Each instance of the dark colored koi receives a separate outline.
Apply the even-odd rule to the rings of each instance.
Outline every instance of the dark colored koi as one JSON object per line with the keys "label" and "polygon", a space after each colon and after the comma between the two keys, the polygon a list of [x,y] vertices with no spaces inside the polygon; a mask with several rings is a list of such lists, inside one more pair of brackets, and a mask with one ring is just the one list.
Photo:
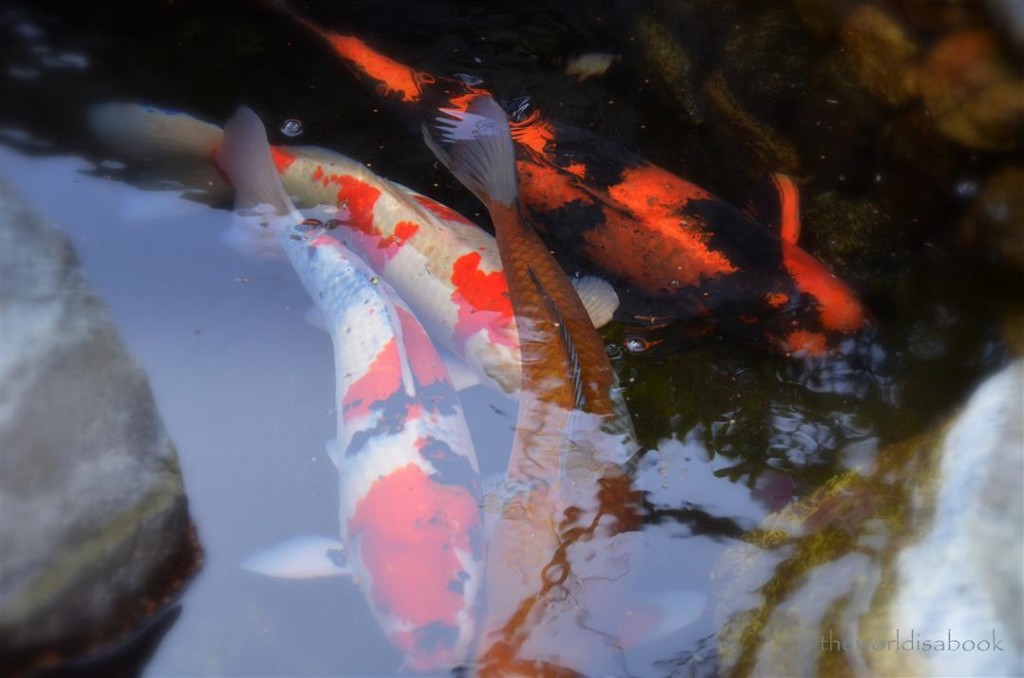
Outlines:
{"label": "dark colored koi", "polygon": [[[784,178],[779,181],[784,221],[778,234],[748,214],[698,186],[642,159],[621,145],[577,128],[556,125],[534,110],[511,122],[524,216],[536,224],[550,245],[582,257],[640,294],[634,296],[640,308],[656,306],[664,321],[704,318],[721,333],[748,344],[786,353],[820,355],[867,325],[865,313],[852,291],[821,263],[794,243],[799,230],[796,185]],[[279,0],[272,3],[326,41],[359,80],[380,95],[429,122],[439,109],[463,109],[465,102],[484,91],[460,81],[420,71],[387,58],[356,37],[327,31]]]}

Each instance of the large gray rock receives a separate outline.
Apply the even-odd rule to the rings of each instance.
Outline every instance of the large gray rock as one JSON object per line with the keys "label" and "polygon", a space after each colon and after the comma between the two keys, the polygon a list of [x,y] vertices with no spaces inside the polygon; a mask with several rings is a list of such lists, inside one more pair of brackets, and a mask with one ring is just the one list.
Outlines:
{"label": "large gray rock", "polygon": [[727,551],[715,572],[719,657],[724,675],[1024,676],[1024,361],[1017,360],[981,385],[963,409],[943,426],[882,451],[875,470],[865,475],[854,471],[836,477],[810,497],[772,516],[740,546]]}
{"label": "large gray rock", "polygon": [[[905,638],[911,629],[920,641],[945,641],[945,649],[933,652],[885,652],[873,657],[875,669],[888,675],[1012,676],[1024,674],[1024,461],[1024,362],[1018,360],[980,386],[945,434],[936,452],[940,458],[930,524],[915,542],[900,550],[894,564],[895,592],[887,608],[877,610],[875,627],[903,628]],[[921,647],[912,641],[906,647]]]}
{"label": "large gray rock", "polygon": [[88,287],[67,238],[40,220],[0,179],[0,553],[0,657],[8,670],[77,654],[117,641],[166,603],[198,566],[199,558],[175,450],[160,421],[147,378],[123,346],[104,305]]}

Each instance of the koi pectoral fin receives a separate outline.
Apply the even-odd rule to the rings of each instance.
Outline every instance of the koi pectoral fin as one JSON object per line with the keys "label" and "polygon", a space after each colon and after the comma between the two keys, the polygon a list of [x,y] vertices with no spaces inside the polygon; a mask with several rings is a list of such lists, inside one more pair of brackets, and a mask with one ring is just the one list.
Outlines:
{"label": "koi pectoral fin", "polygon": [[707,605],[707,596],[696,591],[679,590],[674,591],[645,594],[626,610],[627,619],[624,623],[619,638],[623,647],[628,648],[636,647],[666,638],[680,631],[690,625],[700,617]]}
{"label": "koi pectoral fin", "polygon": [[595,276],[590,275],[570,279],[594,326],[599,329],[610,322],[619,306],[619,298],[612,285],[602,278]]}
{"label": "koi pectoral fin", "polygon": [[349,575],[350,571],[347,565],[344,545],[338,540],[325,537],[311,536],[301,536],[292,538],[275,546],[247,558],[242,564],[242,568],[261,575],[289,579],[307,579]]}

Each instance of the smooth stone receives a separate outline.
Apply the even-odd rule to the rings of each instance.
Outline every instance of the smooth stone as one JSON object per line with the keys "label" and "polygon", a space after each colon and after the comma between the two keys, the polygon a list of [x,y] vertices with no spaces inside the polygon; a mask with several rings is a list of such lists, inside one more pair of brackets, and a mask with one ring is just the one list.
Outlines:
{"label": "smooth stone", "polygon": [[195,539],[175,448],[161,422],[147,378],[122,343],[105,306],[93,293],[65,236],[43,221],[0,179],[0,346],[0,427],[3,433],[0,472],[0,655],[6,668],[15,673],[123,642],[140,623],[165,607],[199,565],[201,554]]}
{"label": "smooth stone", "polygon": [[1024,420],[1024,361],[1017,360],[983,382],[956,416],[922,434],[884,448],[872,470],[846,472],[835,477],[809,497],[769,517],[760,528],[745,535],[746,543],[726,551],[713,574],[719,666],[721,674],[763,676],[792,675],[968,676],[1019,675],[1024,664],[1024,624],[1019,613],[1024,605]]}

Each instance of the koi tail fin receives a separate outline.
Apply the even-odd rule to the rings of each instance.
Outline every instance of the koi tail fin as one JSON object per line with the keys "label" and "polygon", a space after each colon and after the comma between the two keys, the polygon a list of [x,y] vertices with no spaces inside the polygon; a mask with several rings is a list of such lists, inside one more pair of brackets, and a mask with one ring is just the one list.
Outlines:
{"label": "koi tail fin", "polygon": [[480,94],[472,97],[463,109],[443,108],[433,124],[424,126],[424,138],[427,145],[456,178],[487,205],[493,200],[508,205],[514,204],[518,194],[516,179],[514,147],[505,112],[490,96]]}
{"label": "koi tail fin", "polygon": [[108,103],[93,106],[88,113],[88,125],[95,136],[110,150],[134,164],[141,166],[145,171],[142,184],[172,181],[180,184],[188,191],[202,193],[206,202],[214,202],[226,198],[231,192],[217,171],[214,159],[223,137],[223,130],[215,125],[200,120],[189,115],[140,104]]}
{"label": "koi tail fin", "polygon": [[295,225],[302,223],[303,217],[295,208],[283,187],[272,160],[271,151],[263,124],[253,111],[242,105],[227,123],[221,148],[218,155],[221,166],[236,190],[235,213],[232,226],[224,237],[226,243],[244,254],[257,257],[280,256],[280,240]]}

